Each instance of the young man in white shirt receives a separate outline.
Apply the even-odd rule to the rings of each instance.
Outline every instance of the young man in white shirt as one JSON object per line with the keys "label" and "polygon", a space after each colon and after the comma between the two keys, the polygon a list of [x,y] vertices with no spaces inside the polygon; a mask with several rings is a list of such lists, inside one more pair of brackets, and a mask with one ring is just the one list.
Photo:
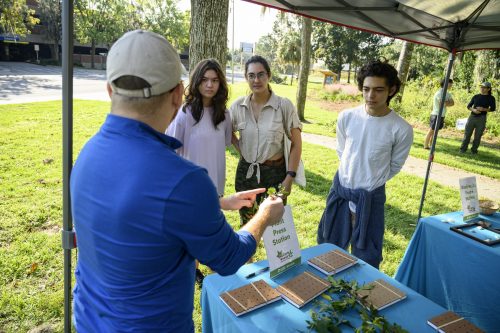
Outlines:
{"label": "young man in white shirt", "polygon": [[395,68],[387,63],[379,61],[373,61],[360,68],[357,77],[358,88],[362,91],[365,103],[357,107],[346,110],[339,114],[337,125],[337,148],[340,164],[328,196],[325,210],[321,219],[318,231],[318,243],[330,242],[346,249],[351,243],[351,253],[378,269],[382,258],[382,251],[384,228],[385,183],[399,172],[407,158],[413,141],[413,131],[411,126],[393,110],[389,108],[389,102],[398,92],[401,84]]}

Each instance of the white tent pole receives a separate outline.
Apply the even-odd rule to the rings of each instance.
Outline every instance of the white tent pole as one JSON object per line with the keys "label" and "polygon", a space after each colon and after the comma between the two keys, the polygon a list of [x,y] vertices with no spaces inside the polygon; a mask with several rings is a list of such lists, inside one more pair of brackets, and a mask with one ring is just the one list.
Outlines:
{"label": "white tent pole", "polygon": [[439,123],[442,115],[450,78],[451,72],[455,58],[456,51],[452,50],[449,56],[447,70],[445,76],[440,104],[439,111],[436,122],[435,121],[434,133],[430,151],[428,160],[428,164],[425,177],[424,182],[418,214],[417,223],[419,222],[422,215],[422,211],[424,203],[428,181],[432,164],[434,157],[435,148],[438,135],[439,127]]}
{"label": "white tent pole", "polygon": [[64,333],[71,333],[71,282],[72,278],[71,259],[71,249],[76,247],[71,215],[69,180],[72,166],[73,152],[73,53],[73,0],[62,0],[62,7],[62,82],[63,89],[62,94],[63,114],[62,112],[63,144],[63,218],[62,245],[64,253]]}

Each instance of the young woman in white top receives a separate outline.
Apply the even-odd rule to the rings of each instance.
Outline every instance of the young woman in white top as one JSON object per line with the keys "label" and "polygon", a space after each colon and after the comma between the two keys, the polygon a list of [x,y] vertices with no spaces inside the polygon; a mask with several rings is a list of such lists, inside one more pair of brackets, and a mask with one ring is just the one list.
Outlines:
{"label": "young woman in white top", "polygon": [[[277,96],[271,89],[269,83],[271,76],[271,71],[268,62],[262,56],[253,56],[245,63],[245,77],[251,91],[250,95],[237,99],[230,108],[233,132],[239,132],[239,138],[233,137],[233,142],[241,156],[237,169],[235,180],[236,191],[241,191],[263,187],[267,188],[281,186],[289,193],[291,192],[293,180],[296,174],[301,155],[302,144],[301,137],[302,126],[295,107],[289,99]],[[244,224],[252,218],[254,212],[252,208],[240,208],[241,223]],[[285,165],[284,154],[284,134],[291,140],[291,146],[287,169]],[[258,197],[258,204],[262,198]]]}
{"label": "young woman in white top", "polygon": [[173,136],[184,144],[177,151],[180,155],[194,163],[207,169],[209,176],[216,187],[219,196],[224,196],[226,166],[225,157],[225,148],[231,144],[232,129],[230,115],[226,108],[228,97],[228,89],[225,76],[218,62],[213,59],[206,59],[197,64],[191,75],[189,84],[186,88],[186,96],[185,103],[176,117],[167,130],[167,135]]}
{"label": "young woman in white top", "polygon": [[[213,182],[220,197],[224,196],[226,166],[225,155],[225,148],[231,144],[232,129],[230,115],[226,108],[228,97],[228,89],[225,76],[218,62],[213,59],[206,59],[197,64],[191,75],[189,84],[185,91],[185,103],[167,130],[167,135],[173,136],[183,143],[182,147],[177,150],[178,154],[190,161],[207,169],[210,178]],[[201,287],[204,276],[198,267],[199,263],[196,260],[196,281]]]}

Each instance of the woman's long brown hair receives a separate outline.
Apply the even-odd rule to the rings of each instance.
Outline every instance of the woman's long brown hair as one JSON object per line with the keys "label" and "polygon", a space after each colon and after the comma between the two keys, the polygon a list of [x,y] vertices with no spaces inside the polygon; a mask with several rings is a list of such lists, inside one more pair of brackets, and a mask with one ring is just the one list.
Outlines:
{"label": "woman's long brown hair", "polygon": [[228,97],[228,88],[226,78],[219,63],[214,59],[205,59],[198,63],[192,73],[189,84],[185,90],[186,99],[182,111],[186,113],[187,107],[191,107],[191,113],[197,124],[203,116],[203,109],[202,96],[199,91],[199,87],[202,83],[202,80],[206,71],[210,70],[214,70],[217,74],[219,81],[219,88],[212,100],[214,111],[212,119],[215,129],[217,125],[225,120],[225,112],[227,107]]}

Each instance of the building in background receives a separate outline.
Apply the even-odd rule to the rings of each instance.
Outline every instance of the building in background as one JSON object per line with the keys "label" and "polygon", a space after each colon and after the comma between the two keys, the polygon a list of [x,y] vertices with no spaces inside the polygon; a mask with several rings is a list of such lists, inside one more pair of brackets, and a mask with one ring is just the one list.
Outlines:
{"label": "building in background", "polygon": [[[35,63],[38,62],[44,64],[53,64],[51,49],[53,42],[46,37],[47,23],[40,20],[40,22],[31,28],[31,33],[24,36],[13,34],[7,31],[3,31],[0,26],[0,61],[26,61]],[[74,40],[74,61],[76,65],[80,65],[86,67],[90,67],[90,59],[91,49],[90,44],[81,44]],[[94,59],[97,68],[104,69],[105,61],[105,56],[108,50],[105,45],[99,45],[96,49],[96,55]],[[34,17],[39,18],[37,11],[39,3],[35,0],[26,0],[27,6],[35,11]],[[61,53],[61,45],[59,45],[59,53]]]}

